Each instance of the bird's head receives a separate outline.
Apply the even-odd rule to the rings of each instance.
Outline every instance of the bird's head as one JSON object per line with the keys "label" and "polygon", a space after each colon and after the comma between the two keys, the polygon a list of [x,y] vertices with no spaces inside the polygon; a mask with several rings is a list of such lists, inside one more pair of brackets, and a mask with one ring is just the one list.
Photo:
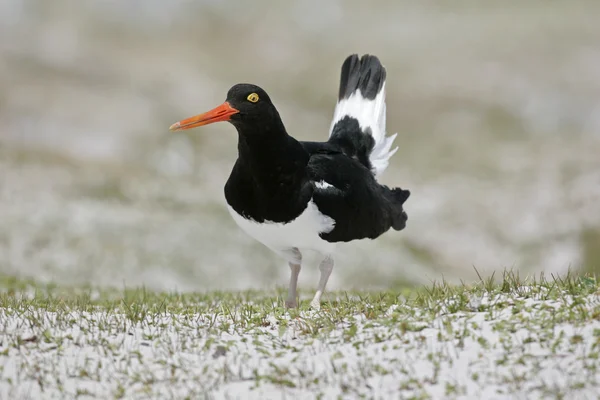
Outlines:
{"label": "bird's head", "polygon": [[280,121],[278,113],[271,101],[267,93],[260,87],[252,84],[236,84],[228,91],[226,99],[224,103],[207,112],[182,120],[171,125],[170,130],[175,131],[185,130],[222,121],[227,121],[233,124],[240,132],[245,128],[255,128],[252,130],[268,126],[270,122]]}

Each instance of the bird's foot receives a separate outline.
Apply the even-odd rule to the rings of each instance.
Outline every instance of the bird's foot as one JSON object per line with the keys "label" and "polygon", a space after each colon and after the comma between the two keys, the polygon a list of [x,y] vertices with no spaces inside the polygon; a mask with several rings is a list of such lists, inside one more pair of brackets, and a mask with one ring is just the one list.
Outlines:
{"label": "bird's foot", "polygon": [[285,308],[288,309],[293,308],[297,308],[298,306],[298,304],[296,300],[295,299],[293,300],[288,299],[286,300],[285,301]]}
{"label": "bird's foot", "polygon": [[312,300],[310,304],[310,308],[315,311],[320,311],[321,308],[320,301],[318,301]]}

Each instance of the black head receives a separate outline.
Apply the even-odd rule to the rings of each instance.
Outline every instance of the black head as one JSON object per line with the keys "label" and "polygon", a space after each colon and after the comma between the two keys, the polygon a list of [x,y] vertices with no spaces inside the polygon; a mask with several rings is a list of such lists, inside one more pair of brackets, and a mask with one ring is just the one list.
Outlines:
{"label": "black head", "polygon": [[233,107],[239,110],[238,116],[240,114],[247,117],[259,116],[262,114],[268,114],[273,107],[273,105],[267,93],[261,87],[251,84],[240,83],[235,85],[228,91],[226,101]]}
{"label": "black head", "polygon": [[245,131],[269,130],[271,128],[280,129],[282,126],[280,118],[276,109],[268,95],[263,89],[258,86],[251,84],[240,83],[235,85],[228,91],[226,99],[224,103],[210,111],[193,117],[182,120],[174,124],[169,128],[172,130],[183,130],[222,121],[227,121],[233,124],[240,132]]}

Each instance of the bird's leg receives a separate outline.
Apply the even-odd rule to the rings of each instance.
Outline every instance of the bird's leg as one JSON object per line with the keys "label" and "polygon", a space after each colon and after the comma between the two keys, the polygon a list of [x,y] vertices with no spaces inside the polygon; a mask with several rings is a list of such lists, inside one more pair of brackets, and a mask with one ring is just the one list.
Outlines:
{"label": "bird's leg", "polygon": [[289,284],[288,295],[285,304],[285,308],[295,308],[298,306],[297,295],[297,286],[298,278],[301,268],[301,264],[302,256],[300,252],[297,248],[292,248],[288,253],[291,257],[290,256],[289,266],[291,271]]}
{"label": "bird's leg", "polygon": [[320,300],[332,271],[334,265],[334,261],[331,255],[328,255],[321,263],[319,267],[320,271],[320,277],[317,290],[315,295],[313,299],[310,304],[312,309],[319,310],[320,308]]}
{"label": "bird's leg", "polygon": [[301,268],[301,264],[295,264],[290,262],[289,265],[291,272],[289,285],[288,294],[287,298],[285,302],[285,308],[295,308],[298,306],[297,297],[297,284],[298,278]]}

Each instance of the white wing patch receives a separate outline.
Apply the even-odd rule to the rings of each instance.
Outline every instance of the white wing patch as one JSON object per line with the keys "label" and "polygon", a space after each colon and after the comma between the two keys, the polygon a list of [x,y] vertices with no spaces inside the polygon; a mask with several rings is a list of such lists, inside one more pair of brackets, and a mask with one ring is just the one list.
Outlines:
{"label": "white wing patch", "polygon": [[350,97],[338,101],[335,110],[329,133],[330,137],[336,123],[347,116],[357,119],[360,127],[365,132],[368,127],[375,142],[375,145],[369,157],[376,176],[379,176],[387,167],[389,163],[389,159],[394,155],[398,148],[391,149],[397,134],[386,137],[386,107],[385,100],[386,92],[384,83],[381,90],[373,100],[365,99],[361,94],[360,90],[356,90]]}
{"label": "white wing patch", "polygon": [[333,187],[333,185],[332,185],[327,182],[323,181],[318,181],[320,182],[315,182],[315,186],[320,189],[325,189]]}

